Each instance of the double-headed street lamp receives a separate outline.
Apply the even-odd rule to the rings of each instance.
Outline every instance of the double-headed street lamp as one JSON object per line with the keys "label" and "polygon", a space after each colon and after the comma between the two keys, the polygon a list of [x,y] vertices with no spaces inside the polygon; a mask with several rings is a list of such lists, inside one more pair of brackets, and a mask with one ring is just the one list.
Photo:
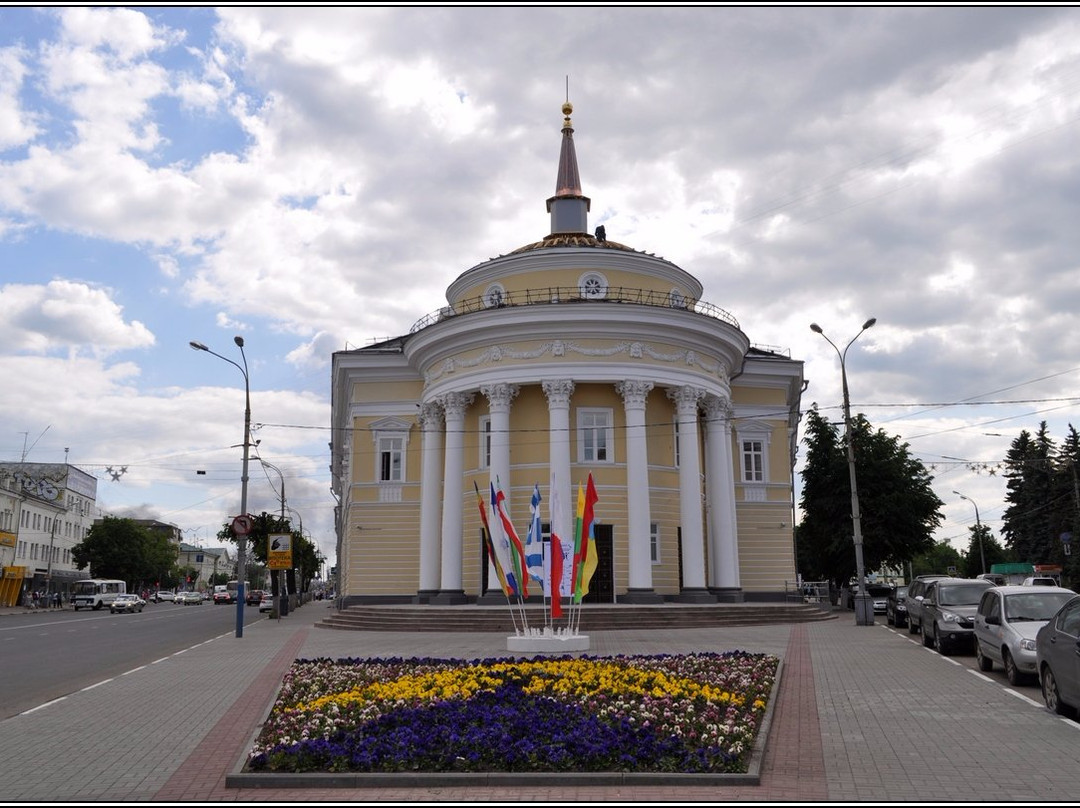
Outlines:
{"label": "double-headed street lamp", "polygon": [[846,354],[848,349],[858,338],[865,331],[876,323],[876,318],[870,318],[863,325],[860,331],[850,340],[842,351],[829,338],[817,323],[810,324],[811,330],[821,335],[836,351],[840,360],[841,369],[846,443],[849,469],[852,514],[858,590],[854,600],[856,621],[856,625],[874,625],[872,600],[866,590],[861,527],[861,517],[857,490],[855,461],[851,423],[849,393],[846,372]]}
{"label": "double-headed street lamp", "polygon": [[960,497],[961,499],[969,501],[974,506],[977,526],[976,529],[978,534],[982,568],[982,573],[986,574],[987,570],[986,565],[985,552],[983,540],[983,533],[977,505],[974,500],[954,490],[953,493]]}
{"label": "double-headed street lamp", "polygon": [[[237,367],[243,375],[245,384],[245,405],[241,499],[240,509],[241,515],[247,517],[249,451],[251,446],[250,435],[251,412],[250,403],[250,389],[248,368],[244,351],[244,339],[240,336],[234,336],[234,342],[238,346],[243,362],[243,366],[211,350],[204,344],[194,341],[189,343],[194,350],[207,352]],[[238,580],[237,591],[237,605],[235,637],[243,638],[244,610],[246,595],[246,534],[237,534],[237,576]]]}

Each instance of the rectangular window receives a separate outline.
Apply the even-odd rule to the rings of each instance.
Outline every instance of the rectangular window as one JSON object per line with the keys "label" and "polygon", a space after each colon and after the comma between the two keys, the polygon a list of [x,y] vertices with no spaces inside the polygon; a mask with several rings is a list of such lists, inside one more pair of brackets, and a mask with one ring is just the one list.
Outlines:
{"label": "rectangular window", "polygon": [[490,416],[481,416],[479,422],[480,448],[479,468],[486,469],[490,468],[491,458],[491,421]]}
{"label": "rectangular window", "polygon": [[743,444],[743,482],[764,482],[764,454],[762,441],[756,440],[745,440]]}
{"label": "rectangular window", "polygon": [[674,465],[677,469],[680,464],[680,452],[679,429],[679,423],[677,419],[673,424],[674,430]]}
{"label": "rectangular window", "polygon": [[654,522],[650,524],[650,550],[651,560],[653,564],[660,563],[660,537],[658,523]]}
{"label": "rectangular window", "polygon": [[403,482],[402,472],[403,468],[403,438],[388,438],[384,437],[379,439],[379,482]]}
{"label": "rectangular window", "polygon": [[613,441],[612,411],[608,409],[602,410],[578,410],[579,463],[613,463],[612,445]]}

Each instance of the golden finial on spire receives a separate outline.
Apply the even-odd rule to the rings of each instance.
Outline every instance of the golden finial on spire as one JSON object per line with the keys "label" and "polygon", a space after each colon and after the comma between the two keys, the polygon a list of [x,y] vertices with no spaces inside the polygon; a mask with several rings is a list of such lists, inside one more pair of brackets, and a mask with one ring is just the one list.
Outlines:
{"label": "golden finial on spire", "polygon": [[566,100],[562,106],[562,110],[564,117],[564,128],[568,128],[571,127],[571,121],[570,116],[573,110],[572,104],[569,101],[569,78],[567,74],[566,79]]}

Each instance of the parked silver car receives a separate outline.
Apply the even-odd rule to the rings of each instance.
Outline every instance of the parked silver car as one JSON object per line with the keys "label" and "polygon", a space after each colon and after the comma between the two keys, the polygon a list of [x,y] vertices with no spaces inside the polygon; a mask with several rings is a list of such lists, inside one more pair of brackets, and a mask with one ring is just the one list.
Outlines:
{"label": "parked silver car", "polygon": [[1048,709],[1060,715],[1067,715],[1080,708],[1080,594],[1066,603],[1058,612],[1036,635],[1036,655],[1041,687],[1045,703]]}
{"label": "parked silver car", "polygon": [[1036,655],[1036,634],[1076,593],[1068,589],[1057,587],[1013,586],[996,586],[984,592],[974,618],[975,648],[979,669],[990,672],[996,663],[1004,667],[1009,683],[1015,685],[1037,674]]}
{"label": "parked silver car", "polygon": [[924,646],[933,646],[941,655],[947,655],[961,647],[972,648],[974,636],[974,615],[984,591],[993,587],[992,582],[982,579],[944,579],[930,582],[923,599],[920,619]]}
{"label": "parked silver car", "polygon": [[909,633],[915,634],[920,632],[922,624],[922,605],[927,586],[935,580],[949,579],[948,575],[920,575],[910,584],[904,599],[904,604],[906,609]]}

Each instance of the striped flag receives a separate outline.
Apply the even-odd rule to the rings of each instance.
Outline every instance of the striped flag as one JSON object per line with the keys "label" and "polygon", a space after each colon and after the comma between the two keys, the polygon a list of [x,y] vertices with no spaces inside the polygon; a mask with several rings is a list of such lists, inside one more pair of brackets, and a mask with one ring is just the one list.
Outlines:
{"label": "striped flag", "polygon": [[581,580],[581,596],[587,595],[589,588],[589,584],[597,566],[598,560],[595,541],[594,530],[595,514],[594,510],[598,497],[591,472],[587,481],[585,496],[585,506],[582,523],[583,543],[587,548],[582,550],[583,566]]}
{"label": "striped flag", "polygon": [[483,538],[489,559],[494,567],[499,581],[504,593],[509,597],[512,591],[506,578],[498,557],[495,552],[489,527],[487,512],[483,498],[475,481],[474,485],[481,517]]}
{"label": "striped flag", "polygon": [[498,515],[501,528],[501,541],[494,542],[496,549],[506,564],[507,576],[515,592],[521,597],[528,597],[527,578],[524,561],[524,551],[519,538],[505,509],[505,495],[500,487],[497,491],[494,482],[492,488],[492,501],[493,509]]}
{"label": "striped flag", "polygon": [[543,584],[544,577],[543,556],[543,541],[540,511],[541,497],[538,482],[534,487],[530,507],[531,519],[526,539],[524,551],[525,563],[530,577],[538,583]]}
{"label": "striped flag", "polygon": [[583,567],[583,551],[587,550],[587,545],[582,540],[582,529],[584,513],[584,490],[579,482],[575,519],[573,551],[573,563],[571,575],[571,594],[574,598],[574,602],[579,602],[580,578]]}

